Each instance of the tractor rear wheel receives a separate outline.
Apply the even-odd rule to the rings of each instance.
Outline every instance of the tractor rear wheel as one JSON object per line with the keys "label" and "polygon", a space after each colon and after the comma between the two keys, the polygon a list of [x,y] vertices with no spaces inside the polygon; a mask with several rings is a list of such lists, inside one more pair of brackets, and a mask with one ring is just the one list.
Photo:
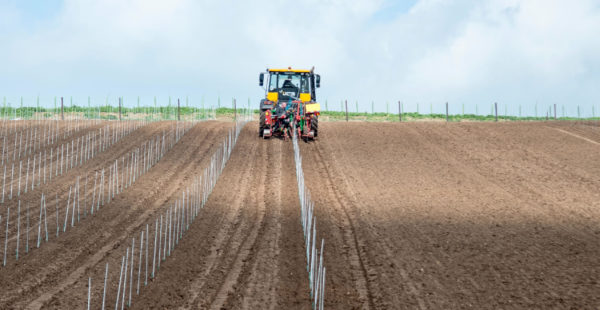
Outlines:
{"label": "tractor rear wheel", "polygon": [[317,137],[318,135],[318,117],[314,115],[311,121],[311,129],[314,133],[314,137]]}
{"label": "tractor rear wheel", "polygon": [[263,137],[264,130],[265,126],[265,112],[263,111],[261,111],[259,119],[259,137]]}

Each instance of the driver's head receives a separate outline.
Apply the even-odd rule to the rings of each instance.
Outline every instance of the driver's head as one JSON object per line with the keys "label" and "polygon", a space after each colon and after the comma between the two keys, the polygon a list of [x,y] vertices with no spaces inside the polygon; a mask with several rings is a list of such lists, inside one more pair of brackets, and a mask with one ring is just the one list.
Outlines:
{"label": "driver's head", "polygon": [[286,108],[287,104],[286,102],[283,102],[281,105],[282,108]]}

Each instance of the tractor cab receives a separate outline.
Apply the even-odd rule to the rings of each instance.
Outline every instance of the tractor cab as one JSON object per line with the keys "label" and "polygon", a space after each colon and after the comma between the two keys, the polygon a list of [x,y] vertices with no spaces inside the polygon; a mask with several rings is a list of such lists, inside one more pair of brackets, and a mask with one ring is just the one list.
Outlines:
{"label": "tractor cab", "polygon": [[309,138],[313,138],[317,136],[318,117],[320,110],[320,106],[316,101],[316,88],[320,88],[320,75],[314,73],[314,68],[310,70],[294,69],[290,67],[286,69],[268,69],[259,75],[259,85],[265,88],[265,98],[260,100],[260,110],[261,112],[259,130],[259,136],[264,138],[269,137],[274,133],[270,127],[269,120],[270,112],[283,102],[288,103],[288,107],[293,107],[295,116],[292,122],[299,130],[297,130],[300,137]]}
{"label": "tractor cab", "polygon": [[274,103],[281,101],[300,101],[305,102],[316,101],[316,88],[320,87],[320,76],[313,73],[312,70],[300,70],[288,68],[289,69],[267,69],[267,72],[261,73],[259,77],[259,86],[265,86],[266,97],[266,101]]}

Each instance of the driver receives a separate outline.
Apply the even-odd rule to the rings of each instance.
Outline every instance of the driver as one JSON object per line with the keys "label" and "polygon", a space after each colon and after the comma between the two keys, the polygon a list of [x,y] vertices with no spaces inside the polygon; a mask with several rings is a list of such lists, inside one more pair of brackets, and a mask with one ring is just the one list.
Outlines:
{"label": "driver", "polygon": [[282,89],[288,88],[297,89],[297,87],[292,83],[291,78],[289,78],[285,80],[282,86]]}

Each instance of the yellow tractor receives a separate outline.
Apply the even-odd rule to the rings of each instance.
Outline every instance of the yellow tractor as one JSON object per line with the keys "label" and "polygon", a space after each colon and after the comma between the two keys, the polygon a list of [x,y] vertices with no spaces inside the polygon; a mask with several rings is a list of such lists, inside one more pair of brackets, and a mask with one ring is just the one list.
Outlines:
{"label": "yellow tractor", "polygon": [[305,141],[314,139],[318,134],[318,117],[320,113],[320,105],[316,101],[316,88],[320,88],[320,75],[314,73],[314,67],[310,70],[293,69],[290,67],[286,69],[269,69],[259,74],[259,86],[263,86],[265,90],[265,98],[260,101],[259,136],[265,139],[275,136],[280,136],[284,138],[291,135],[293,130]]}

